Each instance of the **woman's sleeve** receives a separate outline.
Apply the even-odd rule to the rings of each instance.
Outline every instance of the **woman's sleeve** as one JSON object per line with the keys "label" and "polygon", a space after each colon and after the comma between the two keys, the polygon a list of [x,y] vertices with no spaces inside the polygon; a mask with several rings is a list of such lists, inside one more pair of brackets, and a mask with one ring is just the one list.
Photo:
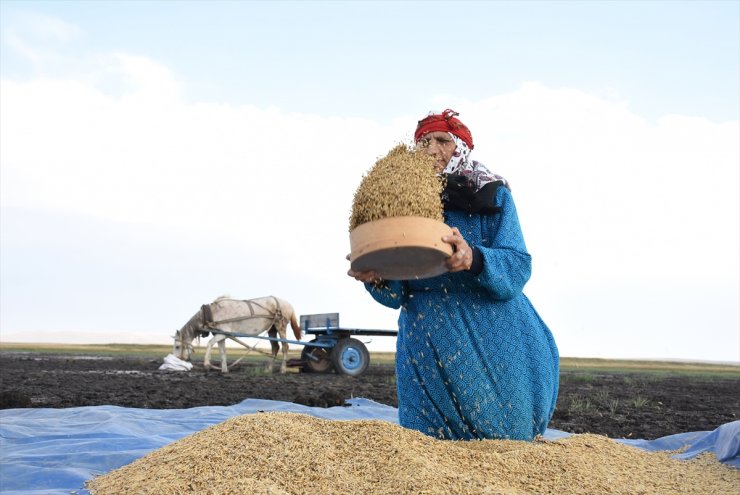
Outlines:
{"label": "woman's sleeve", "polygon": [[393,309],[398,309],[406,301],[408,292],[406,283],[400,281],[383,281],[379,284],[365,283],[365,287],[376,301],[383,305]]}
{"label": "woman's sleeve", "polygon": [[483,261],[482,271],[475,277],[478,283],[492,295],[495,299],[504,300],[512,299],[521,293],[531,274],[531,257],[527,251],[521,230],[515,205],[510,192],[506,187],[499,187],[497,198],[497,204],[502,208],[500,220],[496,222],[496,216],[487,217],[484,221],[484,238],[488,237],[492,241],[486,245],[474,246],[480,251]]}

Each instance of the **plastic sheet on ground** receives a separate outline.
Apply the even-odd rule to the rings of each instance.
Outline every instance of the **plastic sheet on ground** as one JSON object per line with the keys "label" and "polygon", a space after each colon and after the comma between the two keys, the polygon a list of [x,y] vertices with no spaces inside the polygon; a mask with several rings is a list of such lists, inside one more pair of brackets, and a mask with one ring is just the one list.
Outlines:
{"label": "plastic sheet on ground", "polygon": [[[351,399],[346,407],[318,408],[277,401],[249,399],[232,406],[212,406],[183,409],[144,409],[113,406],[97,406],[61,409],[10,409],[0,411],[0,493],[8,495],[54,495],[87,494],[84,485],[85,481],[123,466],[167,444],[234,416],[269,411],[297,412],[332,420],[376,419],[398,423],[397,409],[365,399]],[[712,432],[694,432],[677,434],[654,440],[618,440],[645,450],[684,450],[675,457],[682,459],[691,458],[703,452],[713,452],[720,461],[740,469],[740,420],[723,425]],[[563,438],[570,434],[550,428],[544,436],[549,439]]]}

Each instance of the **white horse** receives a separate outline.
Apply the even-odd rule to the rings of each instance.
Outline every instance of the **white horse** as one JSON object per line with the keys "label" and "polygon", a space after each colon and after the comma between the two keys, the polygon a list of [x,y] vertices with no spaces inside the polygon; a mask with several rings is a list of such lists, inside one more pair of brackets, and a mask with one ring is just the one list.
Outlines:
{"label": "white horse", "polygon": [[[213,345],[218,343],[221,360],[221,371],[227,374],[228,368],[224,341],[228,338],[246,347],[234,334],[256,336],[267,331],[270,337],[275,338],[278,334],[284,342],[288,321],[290,323],[297,341],[301,339],[301,329],[292,305],[283,299],[271,296],[248,300],[237,300],[222,295],[212,303],[204,305],[175,335],[174,351],[179,359],[188,360],[192,351],[192,341],[197,337],[213,335],[207,345],[204,360],[205,369],[211,369],[210,355]],[[286,373],[287,366],[288,343],[282,342],[283,359],[280,373]],[[273,363],[280,347],[277,341],[271,340]]]}

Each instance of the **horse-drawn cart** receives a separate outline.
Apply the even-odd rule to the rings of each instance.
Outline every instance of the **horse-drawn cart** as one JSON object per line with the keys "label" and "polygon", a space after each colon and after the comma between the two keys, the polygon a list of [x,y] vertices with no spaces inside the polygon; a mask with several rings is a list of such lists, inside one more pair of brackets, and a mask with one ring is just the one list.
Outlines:
{"label": "horse-drawn cart", "polygon": [[330,313],[327,314],[302,315],[300,319],[301,325],[306,334],[314,335],[314,339],[307,343],[297,342],[304,345],[301,355],[301,363],[304,371],[321,373],[328,372],[334,369],[337,373],[355,376],[359,375],[367,369],[370,360],[369,353],[363,342],[352,336],[397,336],[397,331],[374,329],[343,328],[339,327],[339,313]]}
{"label": "horse-drawn cart", "polygon": [[[334,370],[338,373],[355,376],[364,372],[369,364],[369,353],[364,343],[354,336],[397,336],[397,332],[392,330],[340,328],[338,313],[305,315],[300,317],[300,325],[292,306],[288,301],[272,296],[248,300],[238,300],[222,295],[212,303],[203,305],[174,336],[173,355],[181,360],[189,360],[193,349],[192,340],[202,336],[213,335],[206,347],[204,366],[207,370],[212,367],[210,360],[211,349],[218,343],[221,359],[221,372],[228,373],[228,365],[226,359],[225,340],[229,339],[251,350],[255,349],[257,344],[251,347],[239,338],[249,338],[270,340],[272,349],[272,358],[276,358],[279,348],[283,351],[281,372],[285,372],[288,365],[288,343],[304,346],[300,360],[289,365],[302,367],[304,371],[322,373]],[[286,327],[289,322],[297,340],[286,339]],[[302,341],[301,330],[314,337],[310,342]]]}
{"label": "horse-drawn cart", "polygon": [[[313,340],[307,342],[261,335],[253,335],[230,332],[222,332],[231,337],[246,337],[271,341],[280,344],[286,343],[304,346],[299,360],[291,360],[287,366],[300,366],[304,372],[327,373],[333,370],[340,374],[355,376],[362,374],[369,367],[370,357],[369,352],[363,342],[352,336],[397,336],[397,331],[376,329],[343,328],[339,327],[339,313],[334,313],[322,314],[304,315],[300,316],[300,325],[305,334],[314,336]],[[222,333],[217,329],[211,329],[214,334]],[[238,343],[247,346],[235,339]]]}

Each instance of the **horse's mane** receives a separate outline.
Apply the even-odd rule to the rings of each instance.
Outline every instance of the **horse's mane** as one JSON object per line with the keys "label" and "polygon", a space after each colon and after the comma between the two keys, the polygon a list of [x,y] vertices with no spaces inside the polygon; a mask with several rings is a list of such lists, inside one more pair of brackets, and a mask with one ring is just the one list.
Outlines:
{"label": "horse's mane", "polygon": [[233,298],[228,294],[224,294],[218,297],[213,301],[214,303],[217,302],[224,300],[229,300]]}

